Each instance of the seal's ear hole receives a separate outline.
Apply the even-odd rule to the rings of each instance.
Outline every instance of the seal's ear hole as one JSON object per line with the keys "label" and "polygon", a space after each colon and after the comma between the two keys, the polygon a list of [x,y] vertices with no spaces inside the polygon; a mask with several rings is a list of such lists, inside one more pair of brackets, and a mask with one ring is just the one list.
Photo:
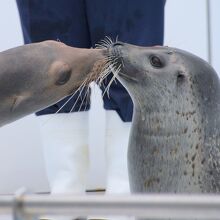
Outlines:
{"label": "seal's ear hole", "polygon": [[163,63],[159,57],[155,55],[152,55],[149,57],[151,65],[154,67],[158,68],[162,68],[163,67]]}
{"label": "seal's ear hole", "polygon": [[177,74],[177,82],[181,82],[184,81],[186,76],[185,76],[184,72],[180,71],[178,71]]}
{"label": "seal's ear hole", "polygon": [[57,74],[57,78],[55,84],[58,85],[63,85],[68,82],[71,76],[71,71],[70,67],[66,64],[67,65],[63,65],[58,71]]}

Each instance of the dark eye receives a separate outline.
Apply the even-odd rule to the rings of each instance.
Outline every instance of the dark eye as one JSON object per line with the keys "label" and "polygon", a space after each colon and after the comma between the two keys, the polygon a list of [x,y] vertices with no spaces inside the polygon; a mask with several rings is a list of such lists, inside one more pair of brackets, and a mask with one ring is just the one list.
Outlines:
{"label": "dark eye", "polygon": [[68,82],[71,76],[71,68],[67,65],[62,65],[58,71],[57,74],[57,78],[55,84],[58,85],[63,85]]}
{"label": "dark eye", "polygon": [[71,71],[67,71],[69,72],[61,72],[59,78],[56,83],[58,85],[63,85],[69,81],[71,75]]}
{"label": "dark eye", "polygon": [[162,62],[160,58],[156,56],[152,56],[151,55],[150,60],[151,65],[157,68],[159,68],[163,67],[163,66]]}

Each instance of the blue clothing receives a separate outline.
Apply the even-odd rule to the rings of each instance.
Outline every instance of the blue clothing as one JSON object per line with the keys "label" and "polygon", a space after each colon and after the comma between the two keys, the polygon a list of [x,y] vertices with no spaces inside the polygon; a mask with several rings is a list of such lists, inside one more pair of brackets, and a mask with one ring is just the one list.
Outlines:
{"label": "blue clothing", "polygon": [[[115,40],[118,35],[119,40],[125,42],[142,46],[163,45],[164,21],[164,10],[165,0],[76,0],[17,0],[25,43],[38,42],[46,40],[59,40],[70,46],[82,48],[90,48],[106,36],[108,36]],[[110,110],[116,110],[123,121],[132,121],[133,104],[129,95],[120,82],[112,84],[109,92],[110,98],[108,98],[106,94],[103,98],[104,104],[104,108]],[[37,115],[55,113],[66,101],[68,97],[58,103],[36,113]],[[65,112],[69,112],[76,100],[77,94],[65,107],[61,109],[60,113]],[[83,103],[80,110],[89,110],[89,103]],[[73,111],[78,111],[81,104],[80,98]],[[111,78],[110,75],[105,82],[105,87]],[[104,91],[103,87],[100,88]]]}

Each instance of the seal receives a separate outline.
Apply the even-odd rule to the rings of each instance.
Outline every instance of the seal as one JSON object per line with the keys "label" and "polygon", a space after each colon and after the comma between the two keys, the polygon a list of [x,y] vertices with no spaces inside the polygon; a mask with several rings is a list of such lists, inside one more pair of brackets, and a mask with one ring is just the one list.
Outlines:
{"label": "seal", "polygon": [[29,114],[44,108],[75,92],[80,88],[87,86],[91,81],[99,79],[102,70],[106,63],[103,49],[81,49],[68,46],[60,42],[52,41],[45,41],[43,42],[30,44],[11,49],[0,53],[0,98],[1,102],[0,109],[0,126],[1,126],[14,121]]}
{"label": "seal", "polygon": [[117,60],[117,66],[121,67],[117,77],[127,89],[131,96],[134,103],[134,111],[128,150],[128,163],[130,187],[133,193],[214,193],[220,192],[220,89],[220,84],[219,79],[214,69],[206,62],[200,58],[192,54],[182,50],[174,48],[158,46],[154,47],[140,47],[120,42],[117,42],[109,47],[109,54]]}

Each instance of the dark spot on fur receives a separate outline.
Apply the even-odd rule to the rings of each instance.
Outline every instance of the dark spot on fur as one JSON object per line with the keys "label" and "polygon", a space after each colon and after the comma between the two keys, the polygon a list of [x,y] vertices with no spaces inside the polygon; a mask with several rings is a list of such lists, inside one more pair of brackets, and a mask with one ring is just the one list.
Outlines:
{"label": "dark spot on fur", "polygon": [[216,169],[216,167],[217,167],[215,162],[213,162],[213,168]]}
{"label": "dark spot on fur", "polygon": [[152,154],[156,155],[160,152],[159,151],[158,149],[154,149],[152,153]]}
{"label": "dark spot on fur", "polygon": [[185,128],[183,132],[183,133],[187,133],[188,128]]}
{"label": "dark spot on fur", "polygon": [[206,160],[204,157],[201,162],[202,166],[205,162]]}
{"label": "dark spot on fur", "polygon": [[154,186],[154,184],[159,184],[160,180],[159,178],[152,178],[154,177],[150,178],[150,179],[145,181],[145,188],[148,188]]}
{"label": "dark spot on fur", "polygon": [[172,156],[176,155],[177,151],[177,148],[173,148],[175,149],[171,149],[170,154]]}
{"label": "dark spot on fur", "polygon": [[196,154],[194,154],[191,159],[192,161],[192,163],[195,159],[196,158]]}
{"label": "dark spot on fur", "polygon": [[195,164],[193,162],[192,167],[193,170],[192,175],[194,178],[195,174]]}

